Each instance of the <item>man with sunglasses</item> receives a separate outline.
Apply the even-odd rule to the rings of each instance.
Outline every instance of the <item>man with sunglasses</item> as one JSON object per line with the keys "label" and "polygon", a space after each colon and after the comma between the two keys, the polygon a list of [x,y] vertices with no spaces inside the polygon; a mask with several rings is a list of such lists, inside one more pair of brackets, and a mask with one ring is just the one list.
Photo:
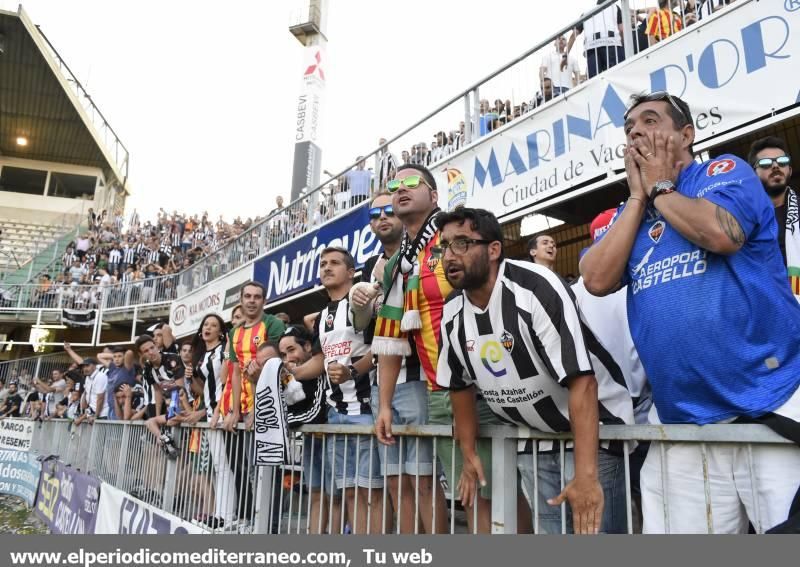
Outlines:
{"label": "man with sunglasses", "polygon": [[[800,443],[800,392],[800,307],[786,284],[786,269],[779,251],[774,208],[751,166],[733,155],[723,155],[704,163],[694,162],[692,150],[695,132],[689,107],[684,101],[665,92],[634,96],[623,123],[628,143],[625,162],[630,197],[620,209],[608,231],[585,254],[580,265],[586,289],[594,295],[607,295],[626,283],[629,328],[652,388],[654,406],[649,415],[651,423],[704,424],[737,421],[759,421]],[[714,533],[747,532],[748,519],[759,533],[785,521],[800,484],[800,448],[793,445],[726,446],[707,442],[704,453],[698,443],[670,443],[667,450],[653,443],[641,472],[644,532],[706,533],[712,521]],[[704,476],[710,483],[710,502],[706,504]],[[714,517],[706,515],[710,504]]]}
{"label": "man with sunglasses", "polygon": [[785,141],[777,137],[769,136],[755,141],[751,146],[747,159],[753,166],[775,208],[775,215],[778,226],[778,241],[783,259],[787,269],[791,288],[796,298],[800,301],[800,216],[798,212],[798,194],[789,184],[792,176],[791,160]]}
{"label": "man with sunglasses", "polygon": [[[404,357],[416,352],[429,389],[427,423],[450,426],[453,422],[449,394],[436,384],[436,371],[439,353],[440,323],[445,300],[453,290],[446,278],[440,260],[433,255],[432,249],[440,239],[436,217],[439,212],[437,186],[431,172],[423,165],[407,164],[398,167],[397,176],[386,185],[392,196],[393,212],[403,224],[405,231],[398,251],[387,264],[383,277],[384,300],[379,312],[373,342],[373,353],[377,354],[380,373],[379,413],[376,417],[376,436],[385,446],[399,443],[392,435],[392,404]],[[436,439],[435,452],[441,461],[450,486],[454,488],[461,470],[461,454],[457,451],[453,462],[452,439]],[[470,528],[486,534],[490,531],[491,487],[488,481],[478,497],[478,526],[473,526],[472,502],[468,503],[466,514]],[[480,440],[479,451],[485,462],[490,462],[491,448],[489,441]],[[440,506],[436,504],[436,520],[443,517]],[[426,531],[436,530],[440,534],[440,527],[425,526]],[[440,493],[441,488],[434,483],[430,490]]]}
{"label": "man with sunglasses", "polygon": [[[399,513],[400,533],[411,534],[415,533],[415,510],[420,510],[420,532],[434,533],[432,522],[434,473],[433,460],[433,446],[430,439],[409,440],[404,443],[402,454],[398,443],[382,446],[378,452],[381,464],[381,474],[386,475],[393,507]],[[399,250],[403,234],[403,224],[394,213],[391,194],[381,193],[373,199],[370,210],[370,228],[381,242],[383,250],[366,261],[363,272],[364,281],[374,284],[371,290],[354,289],[352,301],[355,308],[368,308],[371,301],[382,293],[382,281],[386,262]],[[413,348],[410,355],[402,358],[401,366],[396,381],[391,383],[392,393],[385,395],[391,400],[390,411],[383,417],[394,425],[424,425],[428,423],[428,398],[427,381],[423,380],[418,356]],[[371,400],[373,415],[380,416],[380,389],[383,383],[380,365],[374,373]],[[444,533],[446,529],[446,510],[442,489],[438,491],[435,533]],[[419,507],[415,502],[419,497]]]}

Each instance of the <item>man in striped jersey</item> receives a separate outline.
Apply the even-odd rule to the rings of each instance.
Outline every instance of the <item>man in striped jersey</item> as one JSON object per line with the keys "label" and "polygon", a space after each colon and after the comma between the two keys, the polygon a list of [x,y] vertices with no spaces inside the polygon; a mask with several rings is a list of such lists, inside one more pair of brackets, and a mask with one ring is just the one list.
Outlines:
{"label": "man in striped jersey", "polygon": [[[239,400],[244,391],[246,397],[246,416],[252,414],[254,399],[253,394],[254,388],[253,383],[257,382],[259,373],[255,360],[259,344],[265,342],[279,340],[285,329],[284,323],[272,315],[263,313],[266,290],[260,282],[251,281],[244,284],[241,289],[241,302],[244,318],[244,323],[230,331],[228,342],[228,357],[233,363],[232,367],[233,373],[227,378],[232,380],[232,400]],[[224,428],[232,432],[239,420],[247,417],[240,415],[240,405],[234,403],[230,409],[230,413],[224,417]]]}
{"label": "man in striped jersey", "polygon": [[[312,380],[325,371],[328,382],[326,394],[328,405],[328,423],[336,424],[373,425],[374,421],[370,406],[370,375],[373,365],[370,347],[374,325],[359,333],[353,326],[348,296],[353,283],[356,262],[345,248],[329,247],[322,251],[320,258],[320,279],[328,294],[330,301],[317,317],[313,325],[318,351],[308,362],[296,367],[286,364],[297,380]],[[328,464],[334,472],[337,490],[345,489],[344,503],[355,534],[381,533],[382,485],[377,456],[371,449],[369,440],[364,438],[358,441],[355,436],[334,436],[328,442]]]}
{"label": "man in striped jersey", "polygon": [[[433,488],[435,480],[433,462],[433,445],[430,439],[405,439],[402,456],[398,442],[390,436],[379,438],[389,442],[380,448],[381,472],[387,476],[389,490],[394,508],[400,515],[400,533],[414,533],[417,522],[415,518],[417,506],[415,500],[419,497],[420,522],[419,531],[426,533],[444,533],[446,529],[447,513],[442,489],[437,490],[436,528],[433,524]],[[428,421],[428,407],[429,399],[427,383],[422,373],[416,351],[412,349],[411,354],[403,358],[397,380],[382,387],[380,368],[374,373],[371,400],[372,410],[377,419],[381,411],[381,389],[386,400],[383,405],[385,413],[381,421],[399,425],[426,425]],[[403,234],[403,224],[393,212],[392,197],[389,193],[380,193],[373,198],[369,212],[371,229],[381,242],[383,250],[365,262],[361,280],[374,284],[369,290],[355,289],[352,295],[354,309],[367,305],[382,290],[381,283],[386,262],[399,250]]]}
{"label": "man in striped jersey", "polygon": [[[494,413],[504,421],[546,432],[574,434],[574,448],[566,453],[563,465],[558,454],[537,453],[538,479],[533,479],[533,456],[519,458],[519,469],[531,497],[544,497],[548,506],[540,506],[543,532],[561,532],[562,518],[557,506],[568,500],[575,533],[625,532],[624,464],[617,448],[598,445],[598,424],[633,423],[632,403],[623,377],[613,372],[610,358],[581,320],[570,291],[557,274],[536,264],[504,259],[502,230],[493,214],[481,209],[459,208],[438,218],[442,236],[435,253],[441,258],[448,281],[458,291],[449,297],[442,316],[441,347],[437,376],[439,385],[450,388],[456,431],[465,460],[460,485],[462,499],[471,500],[477,483],[485,481],[482,463],[474,448],[478,425],[473,386],[477,386]],[[562,466],[567,487],[560,490]],[[549,449],[540,444],[540,452]]]}

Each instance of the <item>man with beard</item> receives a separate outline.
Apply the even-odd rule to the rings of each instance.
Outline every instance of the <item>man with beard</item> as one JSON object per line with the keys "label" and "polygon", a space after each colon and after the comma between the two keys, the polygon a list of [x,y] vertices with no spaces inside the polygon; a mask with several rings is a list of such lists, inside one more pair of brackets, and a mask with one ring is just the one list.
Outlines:
{"label": "man with beard", "polygon": [[442,237],[434,252],[442,261],[447,281],[459,292],[449,295],[441,320],[441,351],[437,371],[437,384],[450,390],[457,436],[465,460],[459,486],[462,501],[470,501],[479,483],[485,483],[483,463],[474,448],[479,424],[475,401],[475,392],[481,392],[495,415],[504,421],[550,433],[573,432],[575,446],[568,448],[562,460],[557,451],[551,455],[545,441],[538,445],[536,468],[530,455],[519,460],[519,470],[531,498],[546,498],[539,507],[542,531],[555,534],[561,531],[560,503],[568,500],[572,521],[566,524],[579,534],[624,533],[626,521],[624,489],[625,469],[622,456],[612,442],[598,443],[599,424],[633,423],[632,402],[624,381],[616,381],[601,362],[606,354],[582,322],[570,291],[555,272],[533,263],[504,259],[502,231],[494,214],[482,209],[460,208],[438,217]]}
{"label": "man with beard", "polygon": [[749,150],[748,161],[754,168],[775,208],[775,215],[778,226],[778,241],[783,259],[786,265],[791,287],[796,298],[800,301],[800,216],[798,212],[798,196],[796,191],[788,185],[792,176],[791,160],[785,142],[781,138],[770,136],[755,141]]}
{"label": "man with beard", "polygon": [[[432,500],[434,492],[433,445],[430,439],[408,440],[404,444],[402,456],[397,443],[383,446],[378,452],[381,463],[381,474],[386,475],[392,504],[400,517],[400,533],[414,533],[420,528],[423,533],[443,533],[446,529],[446,511],[443,490],[439,489],[436,495],[436,527],[433,526],[433,507]],[[379,365],[373,379],[371,399],[372,412],[376,416],[380,415],[381,395],[388,400],[385,408],[392,425],[424,425],[428,423],[428,407],[429,399],[427,383],[422,377],[419,360],[415,350],[411,348],[411,354],[402,359],[398,377],[388,390]],[[369,302],[383,291],[381,283],[386,262],[399,250],[403,234],[403,224],[394,213],[391,194],[381,192],[373,200],[369,212],[371,229],[381,242],[383,251],[366,261],[363,272],[364,281],[374,284],[372,288],[353,287],[352,300],[355,312],[360,307],[369,306]],[[415,514],[417,493],[419,497],[420,527]]]}

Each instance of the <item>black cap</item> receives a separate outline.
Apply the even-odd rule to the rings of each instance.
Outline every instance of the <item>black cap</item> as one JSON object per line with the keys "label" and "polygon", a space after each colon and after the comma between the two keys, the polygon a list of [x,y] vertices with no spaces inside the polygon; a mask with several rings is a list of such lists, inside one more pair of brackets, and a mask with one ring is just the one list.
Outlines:
{"label": "black cap", "polygon": [[85,359],[81,362],[80,366],[91,365],[97,365],[98,363],[99,362],[95,359],[90,357]]}

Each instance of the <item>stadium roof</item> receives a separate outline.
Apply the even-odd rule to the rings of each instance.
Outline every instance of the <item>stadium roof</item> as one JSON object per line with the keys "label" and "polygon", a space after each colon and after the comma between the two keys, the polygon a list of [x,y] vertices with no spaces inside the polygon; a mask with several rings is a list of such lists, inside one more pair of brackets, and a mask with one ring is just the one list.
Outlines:
{"label": "stadium roof", "polygon": [[[127,189],[128,152],[90,97],[46,38],[20,6],[18,13],[0,10],[0,156],[14,157],[96,167],[102,169],[110,186],[115,182]],[[19,137],[25,138],[27,145],[18,144]]]}

